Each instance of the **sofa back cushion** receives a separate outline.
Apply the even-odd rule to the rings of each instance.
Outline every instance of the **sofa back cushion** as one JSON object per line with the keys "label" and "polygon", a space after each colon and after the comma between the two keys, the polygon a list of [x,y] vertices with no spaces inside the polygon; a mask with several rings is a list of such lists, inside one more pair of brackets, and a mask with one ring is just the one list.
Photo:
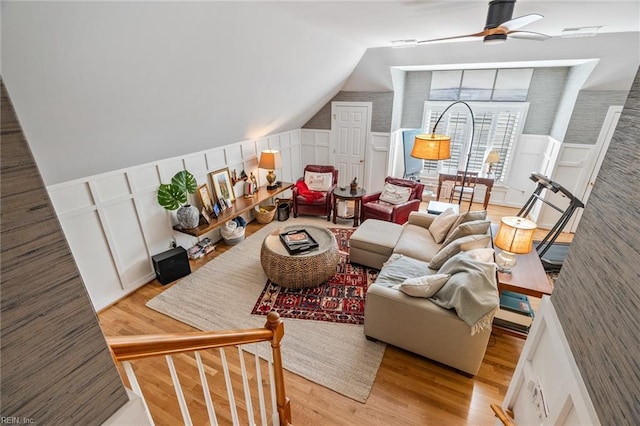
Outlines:
{"label": "sofa back cushion", "polygon": [[441,245],[436,243],[428,229],[418,225],[408,223],[405,224],[400,237],[392,252],[400,254],[424,261],[429,262],[432,258],[440,249]]}
{"label": "sofa back cushion", "polygon": [[483,220],[487,219],[487,213],[486,209],[481,211],[470,211],[463,213],[459,214],[458,218],[453,224],[445,239],[446,241],[449,237],[460,224],[472,221]]}
{"label": "sofa back cushion", "polygon": [[487,234],[481,235],[470,235],[459,238],[455,240],[446,246],[443,245],[429,263],[429,269],[439,270],[445,262],[452,257],[462,251],[467,251],[478,248],[488,247],[491,241],[491,236]]}
{"label": "sofa back cushion", "polygon": [[491,223],[490,220],[473,220],[475,221],[466,222],[462,223],[450,232],[444,241],[442,246],[446,246],[457,239],[469,235],[486,234],[489,229]]}
{"label": "sofa back cushion", "polygon": [[444,240],[454,222],[457,220],[458,216],[451,208],[448,208],[435,218],[429,227],[429,231],[432,235],[434,240],[437,244],[441,244]]}

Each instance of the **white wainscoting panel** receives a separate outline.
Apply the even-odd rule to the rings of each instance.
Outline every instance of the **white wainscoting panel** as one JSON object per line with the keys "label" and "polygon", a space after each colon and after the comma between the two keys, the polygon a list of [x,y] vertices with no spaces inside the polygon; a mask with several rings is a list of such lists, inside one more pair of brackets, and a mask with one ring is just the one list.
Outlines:
{"label": "white wainscoting panel", "polygon": [[[591,172],[591,158],[595,145],[571,144],[562,143],[557,161],[553,172],[550,179],[560,184],[570,192],[574,194],[579,183],[586,179]],[[544,229],[551,229],[560,217],[562,213],[541,202],[540,212],[537,219],[538,227]],[[569,199],[563,196],[560,192],[554,193],[547,190],[544,199],[565,210],[569,203]]]}
{"label": "white wainscoting panel", "polygon": [[[277,170],[278,180],[288,181],[302,172],[300,129],[251,141],[244,141],[205,151],[136,166],[126,169],[53,185],[47,188],[67,239],[95,309],[99,310],[111,304],[154,278],[151,256],[169,250],[172,240],[187,249],[197,242],[196,238],[173,230],[172,226],[177,223],[175,212],[168,212],[157,204],[156,196],[159,183],[168,183],[177,172],[186,169],[193,173],[199,184],[207,183],[212,191],[209,173],[227,167],[240,173],[243,169],[247,174],[254,173],[260,184],[267,183],[263,176],[267,173],[258,169],[258,154],[265,149],[280,149],[283,157],[282,169]],[[241,181],[234,188],[236,198],[244,195],[244,186]],[[200,201],[195,194],[189,194],[189,202],[201,209]],[[205,235],[215,241],[220,240],[219,231],[215,230]],[[242,216],[247,220],[253,220],[251,212]],[[291,195],[285,192],[284,197]]]}
{"label": "white wainscoting panel", "polygon": [[370,144],[366,151],[366,156],[365,173],[363,186],[369,194],[383,190],[384,185],[384,179],[388,174],[387,169],[389,162],[390,133],[372,132]]}
{"label": "white wainscoting panel", "polygon": [[73,216],[60,217],[61,225],[90,297],[96,309],[103,307],[114,301],[113,297],[119,297],[123,288],[117,271],[96,210]]}
{"label": "white wainscoting panel", "polygon": [[600,423],[561,326],[551,300],[548,296],[544,296],[518,362],[502,406],[513,411],[517,425],[600,425]]}
{"label": "white wainscoting panel", "polygon": [[54,190],[49,190],[50,196],[55,209],[58,215],[79,210],[93,208],[94,202],[88,183],[84,182],[62,185],[57,185]]}
{"label": "white wainscoting panel", "polygon": [[302,164],[332,164],[331,159],[331,130],[301,129]]}
{"label": "white wainscoting panel", "polygon": [[[544,153],[549,143],[549,137],[544,135],[521,134],[512,157],[512,163],[509,167],[509,172],[507,177],[505,183],[508,188],[503,200],[500,204],[512,207],[522,207],[528,199],[536,187],[535,183],[529,179],[532,172],[538,172],[543,161]],[[492,199],[498,204],[498,196],[494,200],[492,192]]]}
{"label": "white wainscoting panel", "polygon": [[105,205],[103,223],[110,233],[111,244],[111,250],[125,289],[137,287],[141,280],[153,273],[142,230],[138,221],[138,215],[133,200]]}

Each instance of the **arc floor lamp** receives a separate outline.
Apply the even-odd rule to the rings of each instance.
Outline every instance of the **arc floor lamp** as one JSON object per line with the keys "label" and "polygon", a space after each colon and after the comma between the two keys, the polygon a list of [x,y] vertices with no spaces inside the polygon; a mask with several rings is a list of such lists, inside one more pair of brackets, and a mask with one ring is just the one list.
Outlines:
{"label": "arc floor lamp", "polygon": [[[468,109],[471,116],[471,141],[467,155],[466,163],[461,185],[464,187],[466,180],[473,146],[475,130],[475,120],[473,112],[469,104],[463,101],[455,101],[444,110],[436,121],[431,134],[416,135],[411,155],[412,157],[427,160],[441,160],[451,158],[450,149],[451,138],[447,135],[443,134],[436,134],[436,129],[441,120],[449,109],[457,104],[464,104]],[[458,204],[461,204],[463,192],[461,190]]]}

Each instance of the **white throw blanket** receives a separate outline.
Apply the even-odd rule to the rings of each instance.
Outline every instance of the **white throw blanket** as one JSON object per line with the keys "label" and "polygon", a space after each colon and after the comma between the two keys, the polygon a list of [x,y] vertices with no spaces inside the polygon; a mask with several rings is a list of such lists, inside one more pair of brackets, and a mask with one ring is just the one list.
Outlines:
{"label": "white throw blanket", "polygon": [[449,309],[453,308],[461,319],[470,326],[472,335],[490,327],[494,316],[499,306],[499,297],[496,280],[496,268],[495,263],[482,262],[471,258],[466,253],[462,252],[446,261],[444,265],[439,269],[438,273],[452,275],[447,282],[430,300],[438,306]]}

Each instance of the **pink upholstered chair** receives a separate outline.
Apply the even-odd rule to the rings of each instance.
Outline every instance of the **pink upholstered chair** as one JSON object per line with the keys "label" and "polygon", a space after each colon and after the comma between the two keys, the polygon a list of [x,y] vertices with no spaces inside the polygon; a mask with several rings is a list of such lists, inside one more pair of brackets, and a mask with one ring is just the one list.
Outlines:
{"label": "pink upholstered chair", "polygon": [[424,187],[422,183],[415,181],[390,177],[385,178],[385,185],[390,184],[399,187],[403,187],[412,188],[407,201],[396,204],[390,202],[384,201],[384,196],[380,199],[384,191],[364,195],[362,199],[361,212],[360,218],[362,222],[369,218],[382,220],[400,224],[404,224],[408,219],[409,213],[413,211],[418,211],[420,204]]}
{"label": "pink upholstered chair", "polygon": [[304,170],[305,174],[322,174],[331,173],[330,182],[326,191],[314,191],[314,196],[305,195],[300,191],[299,186],[306,181],[304,176],[298,180],[293,188],[293,216],[296,217],[300,214],[307,215],[326,216],[328,221],[330,220],[332,207],[332,197],[331,195],[337,184],[338,176],[338,170],[329,165],[307,165]]}

